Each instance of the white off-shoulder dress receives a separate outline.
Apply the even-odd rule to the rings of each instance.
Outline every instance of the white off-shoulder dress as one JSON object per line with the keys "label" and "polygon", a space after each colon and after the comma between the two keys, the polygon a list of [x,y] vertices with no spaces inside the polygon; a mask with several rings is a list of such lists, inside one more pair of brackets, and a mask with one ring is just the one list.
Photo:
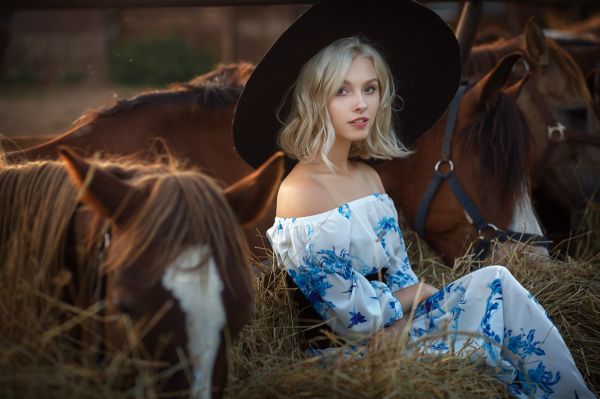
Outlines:
{"label": "white off-shoulder dress", "polygon": [[[284,267],[294,282],[333,331],[342,336],[363,336],[389,326],[404,316],[400,302],[393,294],[400,289],[417,283],[418,279],[412,270],[399,226],[397,212],[393,202],[387,194],[376,193],[349,202],[329,211],[299,218],[277,218],[267,234],[280,266]],[[471,273],[445,286],[417,307],[408,336],[414,342],[424,336],[442,332],[436,339],[419,341],[418,349],[440,353],[465,350],[474,357],[484,357],[486,362],[497,370],[498,378],[505,382],[513,396],[523,398],[591,398],[595,397],[586,386],[562,338],[542,307],[529,292],[520,285],[505,267],[490,266]],[[380,279],[371,281],[366,276],[380,275]]]}

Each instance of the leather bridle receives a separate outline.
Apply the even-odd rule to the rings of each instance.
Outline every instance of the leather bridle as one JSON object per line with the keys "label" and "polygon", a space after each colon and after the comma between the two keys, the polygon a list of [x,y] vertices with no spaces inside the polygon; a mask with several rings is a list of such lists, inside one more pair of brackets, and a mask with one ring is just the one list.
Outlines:
{"label": "leather bridle", "polygon": [[556,119],[548,103],[536,86],[532,80],[528,64],[523,60],[526,69],[529,76],[526,81],[524,87],[529,93],[534,103],[538,110],[546,128],[546,132],[548,140],[548,144],[543,153],[538,164],[539,170],[548,167],[546,164],[556,150],[557,144],[564,143],[576,143],[596,146],[600,146],[600,136],[594,136],[576,129],[573,129],[565,126]]}
{"label": "leather bridle", "polygon": [[481,260],[487,258],[493,240],[502,242],[515,241],[531,245],[548,247],[549,241],[547,237],[528,233],[501,229],[485,220],[475,203],[464,189],[454,173],[454,165],[451,155],[451,145],[460,103],[467,88],[467,84],[461,84],[448,109],[440,159],[436,163],[434,167],[434,174],[421,199],[417,212],[415,223],[415,229],[421,237],[425,237],[425,223],[430,205],[440,185],[445,181],[460,204],[471,220],[478,233],[478,241],[474,248],[475,259]]}

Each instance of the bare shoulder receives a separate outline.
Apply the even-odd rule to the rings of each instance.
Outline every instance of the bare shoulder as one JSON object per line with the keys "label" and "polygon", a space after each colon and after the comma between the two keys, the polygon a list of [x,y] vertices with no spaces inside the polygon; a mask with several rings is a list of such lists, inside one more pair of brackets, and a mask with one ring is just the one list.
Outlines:
{"label": "bare shoulder", "polygon": [[356,162],[356,164],[363,176],[372,186],[373,190],[381,193],[385,193],[385,189],[382,183],[381,179],[379,175],[375,170],[375,169],[363,162]]}
{"label": "bare shoulder", "polygon": [[336,205],[328,193],[324,184],[317,178],[313,176],[304,174],[290,174],[284,180],[280,186],[278,193],[276,215],[283,218],[309,216],[333,209]]}

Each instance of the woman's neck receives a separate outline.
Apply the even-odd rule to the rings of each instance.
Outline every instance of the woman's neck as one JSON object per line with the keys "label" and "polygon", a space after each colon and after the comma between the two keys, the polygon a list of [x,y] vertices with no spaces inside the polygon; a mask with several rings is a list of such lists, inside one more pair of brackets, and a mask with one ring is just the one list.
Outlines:
{"label": "woman's neck", "polygon": [[327,155],[328,158],[335,167],[337,172],[337,173],[344,174],[348,172],[349,168],[350,161],[348,159],[351,146],[352,143],[350,141],[336,138],[335,142],[330,150]]}

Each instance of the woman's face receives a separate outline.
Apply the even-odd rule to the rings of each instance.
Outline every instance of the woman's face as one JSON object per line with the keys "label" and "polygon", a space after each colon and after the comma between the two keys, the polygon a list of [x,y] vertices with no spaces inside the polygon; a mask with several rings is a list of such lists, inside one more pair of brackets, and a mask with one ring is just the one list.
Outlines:
{"label": "woman's face", "polygon": [[336,134],[336,141],[341,139],[356,142],[366,139],[375,120],[380,100],[378,81],[372,60],[360,55],[355,57],[350,66],[348,72],[342,85],[328,103],[328,109],[332,124]]}

